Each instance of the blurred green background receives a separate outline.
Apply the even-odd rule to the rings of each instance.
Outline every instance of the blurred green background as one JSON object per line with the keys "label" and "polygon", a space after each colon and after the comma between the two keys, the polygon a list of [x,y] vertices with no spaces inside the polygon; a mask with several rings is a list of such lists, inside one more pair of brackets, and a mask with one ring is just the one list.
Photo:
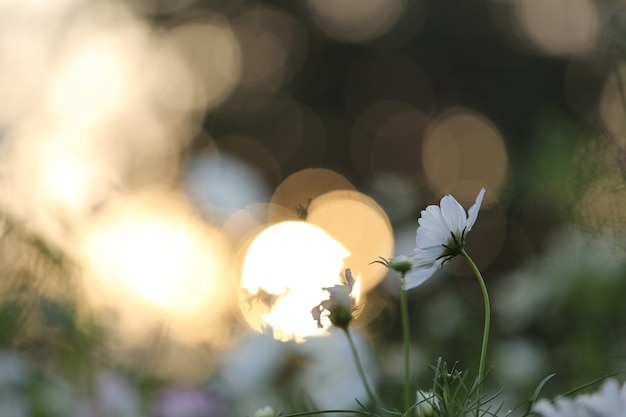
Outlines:
{"label": "blurred green background", "polygon": [[[4,1],[0,5],[0,132],[0,205],[2,212],[0,312],[0,416],[244,416],[268,404],[289,413],[313,408],[355,408],[354,397],[365,398],[341,339],[292,334],[267,317],[280,300],[316,272],[337,241],[344,260],[327,265],[331,281],[320,280],[314,287],[330,286],[347,266],[364,280],[355,326],[371,376],[389,403],[400,408],[402,374],[398,279],[370,261],[412,251],[419,211],[451,192],[467,209],[483,185],[488,191],[467,247],[485,277],[493,308],[487,387],[494,392],[502,387],[506,409],[528,398],[545,375],[556,374],[542,391],[549,398],[611,373],[623,380],[626,363],[626,239],[626,79],[625,75],[626,9],[620,0],[467,0],[139,1],[58,0],[47,2]],[[428,389],[438,356],[474,376],[478,365],[483,320],[482,297],[469,268],[458,258],[409,295],[414,378]],[[301,232],[262,245],[267,263],[250,266],[254,238],[271,226],[287,220],[316,225],[336,241],[313,248]]]}

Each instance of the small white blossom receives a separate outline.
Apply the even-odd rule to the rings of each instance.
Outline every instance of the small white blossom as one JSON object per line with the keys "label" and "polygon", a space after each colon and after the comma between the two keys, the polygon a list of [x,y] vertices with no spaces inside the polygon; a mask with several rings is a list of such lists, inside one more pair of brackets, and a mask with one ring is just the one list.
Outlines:
{"label": "small white blossom", "polygon": [[435,415],[435,409],[438,405],[438,399],[432,391],[426,391],[418,390],[416,393],[416,404],[414,409],[416,417],[431,417]]}
{"label": "small white blossom", "polygon": [[580,395],[574,398],[560,398],[553,402],[543,399],[539,400],[534,407],[534,411],[540,414],[544,417],[622,417],[626,416],[626,383],[620,387],[616,379],[608,379],[597,393]]}
{"label": "small white blossom", "polygon": [[482,188],[479,193],[474,204],[466,214],[465,210],[451,195],[447,195],[442,198],[439,206],[431,205],[421,212],[421,216],[418,221],[419,225],[416,234],[416,247],[411,256],[414,267],[406,276],[405,289],[410,289],[420,285],[429,278],[448,260],[459,254],[464,246],[467,235],[477,220],[479,210],[486,190]]}

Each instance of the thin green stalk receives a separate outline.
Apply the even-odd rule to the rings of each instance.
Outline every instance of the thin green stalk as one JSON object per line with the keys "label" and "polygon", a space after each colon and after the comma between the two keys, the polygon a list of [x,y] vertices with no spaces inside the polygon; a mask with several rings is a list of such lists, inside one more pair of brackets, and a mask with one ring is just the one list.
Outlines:
{"label": "thin green stalk", "polygon": [[410,407],[410,338],[407,296],[407,292],[405,286],[405,273],[402,273],[401,280],[400,296],[401,316],[403,332],[404,356],[405,369],[404,372],[404,409],[408,410]]}
{"label": "thin green stalk", "polygon": [[482,385],[485,373],[485,369],[486,355],[489,335],[490,323],[490,304],[487,289],[483,277],[475,264],[463,248],[460,253],[466,260],[467,260],[479,282],[483,296],[485,313],[484,328],[481,353],[480,357],[477,392],[477,399],[476,416],[479,416],[479,408],[481,400],[482,389]]}
{"label": "thin green stalk", "polygon": [[341,329],[343,329],[347,337],[357,368],[357,369],[372,403],[378,407],[383,412],[385,408],[382,402],[375,392],[370,386],[365,373],[359,357],[358,352],[350,331],[348,327],[346,327]]}
{"label": "thin green stalk", "polygon": [[324,414],[341,413],[343,414],[348,413],[360,415],[365,415],[370,416],[372,415],[369,411],[353,410],[323,410],[319,411],[314,411],[302,412],[291,414],[286,415],[282,417],[299,417],[317,415]]}

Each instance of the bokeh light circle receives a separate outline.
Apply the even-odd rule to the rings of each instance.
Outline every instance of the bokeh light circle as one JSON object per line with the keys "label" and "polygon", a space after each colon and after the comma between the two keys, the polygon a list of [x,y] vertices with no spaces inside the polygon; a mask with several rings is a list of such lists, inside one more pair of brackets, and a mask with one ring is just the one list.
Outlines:
{"label": "bokeh light circle", "polygon": [[[195,82],[193,91],[195,100],[201,108],[213,108],[222,102],[232,91],[240,81],[242,70],[242,61],[240,45],[227,20],[216,14],[202,21],[190,23],[174,28],[169,34],[167,46],[175,52],[181,62],[186,64],[190,76]],[[178,83],[184,83],[185,79],[177,79]]]}
{"label": "bokeh light circle", "polygon": [[307,50],[306,35],[300,23],[290,15],[278,9],[261,6],[247,6],[242,13],[232,18],[232,27],[239,41],[241,47],[243,62],[242,68],[241,87],[259,91],[274,91],[300,69],[302,63]]}
{"label": "bokeh light circle", "polygon": [[336,2],[331,2],[323,0],[307,0],[306,2],[313,20],[317,27],[328,36],[337,40],[351,42],[362,42],[374,39],[384,34],[392,28],[402,15],[405,5],[404,0],[344,0]]}
{"label": "bokeh light circle", "polygon": [[348,250],[350,256],[346,258],[345,263],[355,274],[361,277],[363,291],[367,291],[377,285],[386,274],[387,270],[383,267],[371,264],[380,257],[387,258],[392,257],[394,248],[392,228],[387,215],[373,199],[359,192],[351,190],[338,190],[326,193],[314,199],[309,207],[307,220],[325,231]]}
{"label": "bokeh light circle", "polygon": [[624,113],[624,105],[623,99],[626,93],[626,88],[622,80],[626,74],[626,65],[622,64],[617,67],[612,75],[607,78],[601,93],[598,109],[604,126],[608,129],[615,139],[619,141],[624,146],[626,146],[626,141],[623,133],[626,128],[626,117]]}
{"label": "bokeh light circle", "polygon": [[557,55],[589,53],[597,43],[600,27],[599,14],[594,4],[589,0],[545,0],[537,1],[515,0],[514,4],[517,20],[524,35],[536,46],[547,53]]}
{"label": "bokeh light circle", "polygon": [[[338,190],[354,190],[354,187],[350,181],[340,174],[332,170],[323,168],[308,168],[299,171],[289,176],[275,189],[271,202],[279,208],[285,208],[291,212],[293,217],[291,219],[299,218],[304,220],[308,215],[308,209],[312,201],[317,197],[328,192]],[[285,213],[283,209],[278,209],[270,211],[270,221],[288,220],[283,217]]]}
{"label": "bokeh light circle", "polygon": [[254,330],[261,331],[267,327],[272,329],[274,337],[281,340],[292,340],[301,341],[305,336],[321,333],[311,315],[311,309],[323,300],[328,298],[328,293],[322,289],[340,283],[345,257],[349,256],[347,249],[322,229],[310,223],[299,221],[286,221],[271,226],[262,231],[252,242],[248,248],[243,265],[241,279],[242,294],[241,303],[241,311],[247,322]]}
{"label": "bokeh light circle", "polygon": [[214,341],[220,343],[226,331],[225,326],[217,324],[228,310],[234,306],[235,298],[227,266],[230,258],[229,243],[219,232],[201,220],[180,195],[160,192],[145,192],[128,196],[109,206],[85,232],[80,241],[79,257],[85,269],[84,289],[88,299],[96,311],[114,311],[118,318],[114,325],[130,344],[139,340],[156,326],[166,325],[169,332],[184,341]]}
{"label": "bokeh light circle", "polygon": [[[472,201],[475,197],[475,191],[483,186],[492,192],[499,192],[507,180],[508,168],[508,157],[502,135],[492,122],[482,115],[468,109],[454,108],[442,114],[428,129],[423,140],[422,158],[425,177],[436,195],[452,194],[461,201]],[[495,195],[486,194],[486,202],[491,201]]]}

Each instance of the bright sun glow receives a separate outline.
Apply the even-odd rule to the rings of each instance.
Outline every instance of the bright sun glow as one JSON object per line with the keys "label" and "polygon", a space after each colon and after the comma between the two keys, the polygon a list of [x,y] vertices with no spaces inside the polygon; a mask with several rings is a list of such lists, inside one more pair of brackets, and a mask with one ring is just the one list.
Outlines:
{"label": "bright sun glow", "polygon": [[[88,234],[83,245],[90,269],[97,279],[96,285],[90,285],[91,297],[98,304],[103,304],[121,311],[125,321],[130,320],[140,327],[142,319],[167,321],[175,333],[194,324],[218,321],[229,300],[225,266],[226,255],[224,242],[206,225],[182,211],[178,211],[179,207],[159,201],[151,201],[155,204],[128,205],[123,207]],[[197,329],[183,337],[200,339],[213,336],[208,333],[220,326],[209,326],[201,330]]]}
{"label": "bright sun glow", "polygon": [[242,289],[247,293],[243,298],[241,305],[242,311],[251,326],[259,330],[269,325],[273,330],[275,338],[283,340],[300,340],[304,337],[320,332],[311,316],[310,310],[323,300],[328,298],[328,293],[321,288],[340,284],[344,266],[343,259],[350,254],[343,246],[318,227],[305,222],[289,221],[270,226],[257,236],[248,249],[243,266],[242,279]]}

